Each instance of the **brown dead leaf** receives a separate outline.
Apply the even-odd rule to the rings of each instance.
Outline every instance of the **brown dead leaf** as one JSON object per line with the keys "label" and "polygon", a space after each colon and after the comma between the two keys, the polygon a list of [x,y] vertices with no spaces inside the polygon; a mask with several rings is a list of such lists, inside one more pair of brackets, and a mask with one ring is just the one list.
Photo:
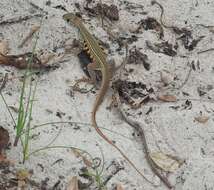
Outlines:
{"label": "brown dead leaf", "polygon": [[2,40],[4,41],[0,41],[0,53],[4,55],[6,55],[9,51],[9,45],[8,41]]}
{"label": "brown dead leaf", "polygon": [[68,183],[67,190],[79,190],[78,184],[78,180],[77,176],[73,176],[69,182]]}
{"label": "brown dead leaf", "polygon": [[43,65],[36,55],[34,55],[30,52],[28,52],[28,53],[16,55],[4,55],[0,53],[0,65],[13,66],[20,69],[26,69],[28,67],[29,63],[30,61],[31,63],[31,68],[34,69],[48,68],[50,66],[46,65]]}
{"label": "brown dead leaf", "polygon": [[121,184],[117,184],[116,186],[116,190],[124,190],[124,189]]}
{"label": "brown dead leaf", "polygon": [[0,155],[2,155],[2,151],[8,146],[9,140],[9,135],[8,131],[1,126],[0,127]]}
{"label": "brown dead leaf", "polygon": [[165,102],[176,102],[177,100],[176,96],[172,95],[160,95],[159,94],[158,99]]}
{"label": "brown dead leaf", "polygon": [[200,123],[206,123],[209,119],[209,117],[207,116],[197,116],[199,117],[195,117],[195,120],[199,122]]}
{"label": "brown dead leaf", "polygon": [[86,158],[87,157],[83,155],[79,150],[75,149],[72,150],[74,154],[77,158],[81,158],[86,166],[88,167],[92,167],[93,165],[93,164],[90,160]]}
{"label": "brown dead leaf", "polygon": [[166,172],[173,172],[179,168],[182,163],[183,165],[183,161],[178,159],[178,158],[172,156],[167,154],[165,154],[161,152],[153,152],[155,153],[151,153],[150,156],[154,163],[155,163],[157,167]]}

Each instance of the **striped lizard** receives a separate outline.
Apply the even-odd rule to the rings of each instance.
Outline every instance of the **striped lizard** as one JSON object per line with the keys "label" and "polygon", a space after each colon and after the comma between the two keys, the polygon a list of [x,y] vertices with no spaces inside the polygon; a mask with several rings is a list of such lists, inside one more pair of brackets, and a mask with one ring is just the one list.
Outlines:
{"label": "striped lizard", "polygon": [[[84,40],[86,45],[87,45],[88,52],[90,55],[93,61],[93,63],[91,63],[87,66],[90,74],[92,70],[100,70],[102,74],[102,78],[101,85],[99,92],[96,98],[92,112],[92,116],[91,117],[92,121],[92,125],[95,129],[98,134],[108,143],[116,149],[124,158],[144,179],[150,183],[151,183],[135,165],[125,154],[121,149],[117,146],[107,137],[102,132],[97,125],[96,118],[96,113],[99,107],[102,103],[105,95],[109,87],[110,82],[112,74],[111,74],[109,66],[107,62],[107,56],[99,45],[97,41],[89,32],[84,25],[81,19],[72,13],[68,13],[64,15],[63,14],[63,19],[69,23],[73,25],[79,29],[80,33]],[[93,76],[92,79],[93,81]]]}

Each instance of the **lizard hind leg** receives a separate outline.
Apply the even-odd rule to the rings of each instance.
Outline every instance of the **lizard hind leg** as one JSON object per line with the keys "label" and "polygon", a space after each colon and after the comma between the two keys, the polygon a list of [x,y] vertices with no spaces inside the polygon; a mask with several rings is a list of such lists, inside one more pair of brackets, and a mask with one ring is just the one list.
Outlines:
{"label": "lizard hind leg", "polygon": [[98,88],[97,73],[96,71],[99,71],[100,69],[99,65],[94,61],[93,62],[87,65],[87,67],[90,77],[94,84],[96,88]]}

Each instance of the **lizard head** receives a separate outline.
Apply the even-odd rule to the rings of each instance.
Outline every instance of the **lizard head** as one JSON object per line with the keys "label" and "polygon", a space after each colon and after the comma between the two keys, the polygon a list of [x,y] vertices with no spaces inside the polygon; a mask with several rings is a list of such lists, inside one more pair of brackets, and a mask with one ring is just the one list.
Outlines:
{"label": "lizard head", "polygon": [[64,14],[63,17],[63,18],[65,21],[75,25],[75,26],[79,26],[78,25],[81,21],[81,19],[79,17],[72,13],[66,13],[68,14]]}

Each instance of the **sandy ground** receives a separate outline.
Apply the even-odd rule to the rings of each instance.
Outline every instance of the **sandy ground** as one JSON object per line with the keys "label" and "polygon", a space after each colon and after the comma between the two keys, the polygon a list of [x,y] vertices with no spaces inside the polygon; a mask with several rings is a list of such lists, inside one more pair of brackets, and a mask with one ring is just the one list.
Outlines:
{"label": "sandy ground", "polygon": [[[150,151],[154,152],[159,151],[176,156],[185,160],[185,164],[168,176],[176,190],[214,190],[214,127],[213,123],[214,111],[213,107],[214,57],[213,51],[198,54],[198,52],[214,47],[214,33],[207,28],[197,25],[201,24],[213,26],[214,10],[214,2],[210,0],[159,0],[165,10],[165,23],[181,28],[185,27],[191,30],[195,40],[200,36],[205,36],[192,51],[187,51],[180,43],[175,57],[159,53],[155,53],[146,47],[146,40],[153,42],[161,42],[156,32],[149,30],[137,34],[138,40],[132,43],[129,48],[134,46],[141,48],[141,52],[146,53],[152,68],[148,71],[141,65],[126,65],[127,69],[135,69],[126,78],[126,80],[142,82],[155,89],[155,94],[171,94],[177,96],[179,101],[166,103],[160,102],[149,102],[137,110],[127,109],[131,118],[141,123],[145,130]],[[135,170],[123,159],[121,155],[99,137],[89,125],[80,124],[54,124],[41,127],[33,131],[34,138],[30,142],[30,152],[48,145],[61,129],[59,136],[52,145],[71,146],[85,150],[95,157],[101,157],[101,149],[105,158],[103,176],[104,180],[115,166],[112,162],[125,168],[115,174],[107,184],[107,189],[113,189],[114,184],[121,183],[126,190],[162,190],[167,189],[153,173],[147,163],[139,140],[133,134],[133,129],[122,120],[114,109],[110,112],[107,108],[111,101],[111,93],[110,89],[103,104],[100,108],[97,119],[99,126],[118,132],[114,133],[104,130],[105,134],[117,144],[146,176],[151,181],[159,187],[154,187],[137,174]],[[70,91],[75,79],[81,78],[84,74],[81,70],[77,56],[70,54],[65,62],[60,63],[60,67],[56,70],[45,73],[38,77],[38,84],[36,94],[36,100],[34,105],[32,125],[58,121],[68,121],[90,123],[90,115],[95,97],[94,93],[83,94]],[[84,165],[82,161],[74,156],[70,149],[52,149],[41,151],[31,157],[22,165],[22,148],[20,144],[16,147],[11,146],[7,153],[8,158],[15,161],[14,169],[24,169],[33,170],[32,179],[39,183],[48,177],[48,187],[52,187],[59,181],[58,189],[66,189],[66,185],[73,175],[78,175],[80,168]],[[62,46],[75,38],[79,38],[77,30],[63,21],[62,16],[65,11],[53,7],[61,5],[71,12],[78,11],[73,4],[78,2],[82,7],[82,1],[51,0],[50,6],[43,0],[31,1],[48,13],[42,22],[36,51],[52,52],[58,47]],[[120,20],[114,23],[115,31],[122,35],[131,35],[130,30],[135,27],[140,20],[148,17],[153,17],[159,21],[160,13],[158,6],[152,6],[150,0],[126,0],[133,5],[142,5],[144,9],[138,8],[127,9],[126,1],[117,1],[107,0],[102,3],[113,3],[119,7]],[[0,29],[0,39],[8,40],[10,47],[10,54],[18,54],[32,50],[33,41],[28,41],[23,48],[17,48],[32,26],[40,24],[40,17],[34,17],[26,21],[10,24],[1,24]],[[22,16],[38,14],[43,12],[29,4],[31,0],[0,0],[0,16],[1,21]],[[124,57],[124,49],[118,54],[115,44],[108,40],[108,34],[102,29],[100,21],[94,17],[89,18],[86,13],[83,17],[91,32],[95,34],[99,39],[108,43],[111,50],[110,56],[115,58],[115,62],[119,65]],[[8,82],[3,92],[8,105],[18,107],[21,85],[20,80],[16,79]],[[9,130],[10,137],[12,143],[16,134],[13,128],[13,122],[2,100],[0,100],[0,125]],[[12,67],[2,67],[0,69],[1,76],[6,72],[11,76],[21,76],[24,72]],[[175,45],[177,36],[172,30],[164,28],[164,40]],[[197,68],[192,70],[187,81],[182,88],[178,89],[172,87],[179,87],[185,80],[190,68],[189,63],[195,64]],[[173,86],[163,87],[160,75],[161,71]],[[197,122],[194,118],[201,115],[209,117],[208,121],[204,123]],[[58,48],[56,53],[64,52],[63,48]],[[199,88],[203,91],[204,95],[199,95]],[[12,111],[13,115],[17,119],[17,113]],[[151,107],[153,112],[146,114]],[[89,189],[96,189],[93,185]],[[190,105],[185,101],[190,100]],[[121,136],[116,133],[124,135],[125,137]]]}

